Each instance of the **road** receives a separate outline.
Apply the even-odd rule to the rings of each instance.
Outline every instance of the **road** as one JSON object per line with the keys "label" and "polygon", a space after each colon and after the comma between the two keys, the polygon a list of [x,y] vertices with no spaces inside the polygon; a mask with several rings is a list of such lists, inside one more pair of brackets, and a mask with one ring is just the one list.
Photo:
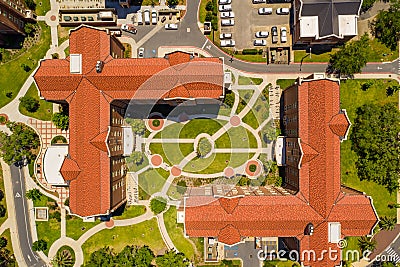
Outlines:
{"label": "road", "polygon": [[[197,23],[197,13],[200,0],[187,1],[187,10],[182,22],[179,23],[179,27],[176,31],[161,29],[142,45],[145,49],[145,57],[156,57],[155,51],[161,46],[193,46],[202,48],[215,57],[223,57],[226,65],[245,72],[264,73],[303,73],[325,72],[328,64],[315,63],[317,64],[307,63],[303,64],[302,66],[298,63],[288,65],[284,64],[272,64],[268,65],[264,63],[251,63],[232,58],[217,47],[202,34]],[[362,73],[381,73],[400,74],[399,63],[398,59],[391,63],[384,64],[380,63],[368,63],[366,67],[363,68]]]}
{"label": "road", "polygon": [[12,188],[14,198],[17,229],[18,229],[19,241],[20,242],[19,246],[21,250],[26,266],[38,266],[46,266],[45,262],[37,255],[37,253],[32,251],[32,240],[30,224],[29,219],[29,212],[27,202],[25,196],[25,179],[23,170],[15,166],[11,166]]}

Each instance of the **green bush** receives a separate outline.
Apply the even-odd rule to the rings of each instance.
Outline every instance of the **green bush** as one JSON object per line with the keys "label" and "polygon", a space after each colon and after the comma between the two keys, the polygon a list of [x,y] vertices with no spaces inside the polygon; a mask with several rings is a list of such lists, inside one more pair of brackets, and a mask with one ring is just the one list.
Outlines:
{"label": "green bush", "polygon": [[50,213],[49,218],[51,219],[55,219],[58,221],[56,222],[61,222],[61,213],[59,211],[55,211],[55,212]]}
{"label": "green bush", "polygon": [[34,242],[32,246],[32,249],[35,251],[45,251],[47,248],[47,242],[45,240],[41,239],[38,239],[40,240]]}
{"label": "green bush", "polygon": [[155,127],[161,126],[160,125],[160,120],[156,119],[152,121],[152,125]]}
{"label": "green bush", "polygon": [[212,12],[207,12],[205,17],[205,21],[209,21],[208,22],[212,21],[213,17]]}
{"label": "green bush", "polygon": [[150,208],[154,214],[158,214],[162,212],[166,209],[167,204],[167,200],[161,197],[154,197],[150,202]]}
{"label": "green bush", "polygon": [[0,124],[4,124],[6,121],[6,117],[4,116],[0,116]]}
{"label": "green bush", "polygon": [[35,201],[36,200],[40,200],[40,199],[43,195],[38,189],[34,188],[35,189],[32,189],[26,192],[26,197],[31,200]]}
{"label": "green bush", "polygon": [[69,119],[68,115],[63,112],[57,112],[59,113],[54,113],[52,116],[52,121],[55,125],[58,128],[63,130],[67,130],[69,126]]}
{"label": "green bush", "polygon": [[207,1],[206,8],[205,6],[206,11],[212,11],[214,7],[213,8],[213,4],[210,0],[208,3]]}
{"label": "green bush", "polygon": [[243,55],[256,55],[258,52],[258,50],[256,49],[243,49],[242,52]]}
{"label": "green bush", "polygon": [[29,112],[36,112],[38,109],[40,105],[38,100],[32,97],[28,96],[24,96],[19,99],[22,106],[23,107]]}
{"label": "green bush", "polygon": [[255,172],[257,170],[257,166],[255,164],[251,164],[249,167],[250,172]]}
{"label": "green bush", "polygon": [[66,138],[63,136],[55,136],[51,141],[52,146],[54,144],[61,143],[66,144],[67,142]]}
{"label": "green bush", "polygon": [[211,24],[212,28],[214,31],[218,31],[218,19],[217,17],[213,17],[211,21]]}
{"label": "green bush", "polygon": [[235,94],[231,91],[230,91],[226,93],[225,97],[223,103],[224,101],[224,104],[231,108],[233,107],[235,98]]}

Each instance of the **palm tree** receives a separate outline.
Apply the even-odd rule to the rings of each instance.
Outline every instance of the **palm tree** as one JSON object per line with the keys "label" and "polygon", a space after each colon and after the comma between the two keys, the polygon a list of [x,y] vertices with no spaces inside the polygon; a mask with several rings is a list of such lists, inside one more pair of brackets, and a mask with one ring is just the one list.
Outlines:
{"label": "palm tree", "polygon": [[60,251],[56,254],[56,255],[52,260],[51,262],[53,267],[71,267],[74,265],[74,261],[71,254],[69,250],[65,249]]}
{"label": "palm tree", "polygon": [[385,216],[380,218],[379,227],[383,230],[385,230],[390,231],[394,229],[397,222],[397,221],[396,217],[389,217]]}
{"label": "palm tree", "polygon": [[367,237],[367,236],[363,236],[359,238],[358,239],[358,244],[359,248],[362,252],[367,251],[367,250],[372,252],[375,249],[376,245],[376,240],[373,240]]}

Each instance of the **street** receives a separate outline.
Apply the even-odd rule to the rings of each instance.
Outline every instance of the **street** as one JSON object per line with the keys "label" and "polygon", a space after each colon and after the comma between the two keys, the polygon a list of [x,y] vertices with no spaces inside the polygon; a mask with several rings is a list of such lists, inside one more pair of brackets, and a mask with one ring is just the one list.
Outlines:
{"label": "street", "polygon": [[25,195],[25,179],[24,175],[23,170],[13,165],[10,167],[11,171],[12,183],[12,189],[14,198],[16,219],[17,226],[21,251],[27,266],[46,266],[45,262],[41,260],[37,253],[32,251],[32,239],[29,218],[29,212]]}

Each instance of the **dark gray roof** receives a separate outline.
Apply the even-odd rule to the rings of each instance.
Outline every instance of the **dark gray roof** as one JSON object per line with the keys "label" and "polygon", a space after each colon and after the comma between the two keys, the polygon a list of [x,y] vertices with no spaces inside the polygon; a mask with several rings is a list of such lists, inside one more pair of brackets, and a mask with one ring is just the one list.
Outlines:
{"label": "dark gray roof", "polygon": [[361,0],[303,0],[301,16],[318,16],[319,28],[319,36],[322,37],[332,35],[332,34],[339,35],[339,30],[338,15],[358,15],[359,8],[362,2]]}

